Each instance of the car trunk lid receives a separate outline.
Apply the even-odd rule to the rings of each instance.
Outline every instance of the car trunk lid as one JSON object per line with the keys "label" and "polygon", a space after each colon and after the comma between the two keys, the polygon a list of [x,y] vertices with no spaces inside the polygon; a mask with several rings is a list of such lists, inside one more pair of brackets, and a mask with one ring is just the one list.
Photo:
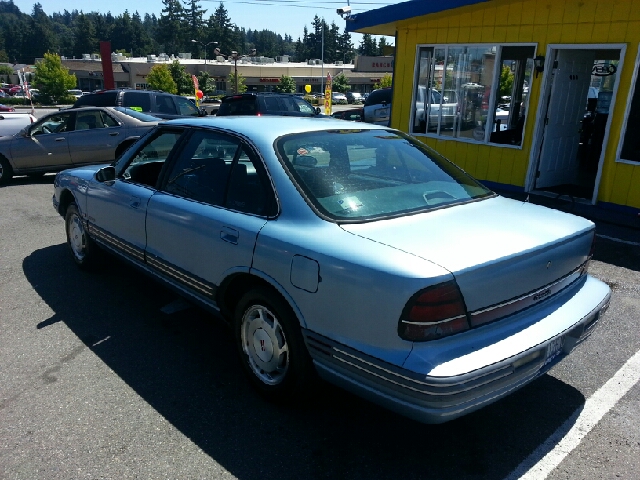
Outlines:
{"label": "car trunk lid", "polygon": [[[377,242],[388,245],[428,260],[445,268],[454,275],[462,293],[469,312],[476,312],[524,298],[529,299],[518,306],[525,306],[547,298],[577,277],[576,273],[588,258],[593,237],[594,225],[586,219],[532,204],[499,197],[421,214],[362,224],[342,225],[345,230]],[[486,315],[479,323],[488,322]]]}

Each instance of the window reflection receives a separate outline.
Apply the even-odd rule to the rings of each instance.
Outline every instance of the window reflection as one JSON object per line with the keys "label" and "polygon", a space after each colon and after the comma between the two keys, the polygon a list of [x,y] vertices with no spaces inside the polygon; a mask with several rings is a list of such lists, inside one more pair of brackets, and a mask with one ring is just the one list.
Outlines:
{"label": "window reflection", "polygon": [[[532,62],[534,46],[503,47],[487,45],[475,46],[451,45],[453,46],[421,47],[418,53],[418,64],[412,127],[412,133],[426,133],[446,137],[467,139],[480,142],[507,143],[517,145],[521,144],[528,89],[531,81]],[[499,73],[504,71],[505,78],[495,79],[496,63],[501,57]]]}

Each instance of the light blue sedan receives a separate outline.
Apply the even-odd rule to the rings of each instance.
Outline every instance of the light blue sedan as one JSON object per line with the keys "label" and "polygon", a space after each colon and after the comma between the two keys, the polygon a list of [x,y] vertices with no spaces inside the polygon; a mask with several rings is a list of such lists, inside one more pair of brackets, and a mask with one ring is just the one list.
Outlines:
{"label": "light blue sedan", "polygon": [[244,116],[177,120],[160,124],[123,154],[115,165],[78,168],[57,174],[53,206],[65,219],[69,248],[76,263],[85,269],[96,265],[105,250],[125,259],[195,303],[216,312],[233,325],[240,360],[252,384],[267,397],[283,400],[298,396],[317,374],[326,380],[409,417],[428,423],[446,422],[495,401],[545,373],[591,333],[611,298],[608,286],[586,274],[594,243],[594,224],[582,218],[496,195],[427,146],[394,129],[330,119]]}

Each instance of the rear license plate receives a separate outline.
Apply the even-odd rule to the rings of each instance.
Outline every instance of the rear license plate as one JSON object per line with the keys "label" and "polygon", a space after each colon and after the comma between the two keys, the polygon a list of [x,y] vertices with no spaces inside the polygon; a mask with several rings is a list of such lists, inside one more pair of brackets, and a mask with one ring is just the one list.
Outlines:
{"label": "rear license plate", "polygon": [[564,336],[555,339],[548,345],[546,358],[545,365],[553,361],[556,357],[562,353],[564,345]]}

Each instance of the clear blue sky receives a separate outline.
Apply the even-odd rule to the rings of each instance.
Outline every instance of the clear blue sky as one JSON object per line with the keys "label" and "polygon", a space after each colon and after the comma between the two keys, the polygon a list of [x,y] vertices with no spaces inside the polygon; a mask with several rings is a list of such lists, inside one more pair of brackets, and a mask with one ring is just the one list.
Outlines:
{"label": "clear blue sky", "polygon": [[[282,35],[286,33],[292,36],[294,41],[303,36],[303,29],[305,24],[309,30],[315,14],[330,24],[334,21],[342,33],[346,22],[336,13],[336,9],[347,5],[347,0],[330,0],[322,2],[311,0],[230,0],[223,2],[232,22],[245,29],[260,30],[267,29]],[[161,0],[141,0],[134,2],[123,0],[111,0],[103,2],[89,2],[85,0],[38,0],[46,14],[62,13],[65,9],[69,11],[76,10],[86,13],[95,11],[105,14],[110,11],[112,15],[118,15],[127,10],[131,13],[137,12],[142,16],[147,13],[160,16],[163,5]],[[363,0],[363,2],[350,2],[353,14],[400,2],[392,0]],[[14,0],[14,4],[24,13],[31,14],[35,0]],[[220,0],[210,1],[202,0],[199,5],[206,10],[205,18],[209,17],[220,4]],[[357,47],[361,41],[361,34],[352,34],[353,45]],[[387,43],[394,44],[394,38],[387,38]]]}

